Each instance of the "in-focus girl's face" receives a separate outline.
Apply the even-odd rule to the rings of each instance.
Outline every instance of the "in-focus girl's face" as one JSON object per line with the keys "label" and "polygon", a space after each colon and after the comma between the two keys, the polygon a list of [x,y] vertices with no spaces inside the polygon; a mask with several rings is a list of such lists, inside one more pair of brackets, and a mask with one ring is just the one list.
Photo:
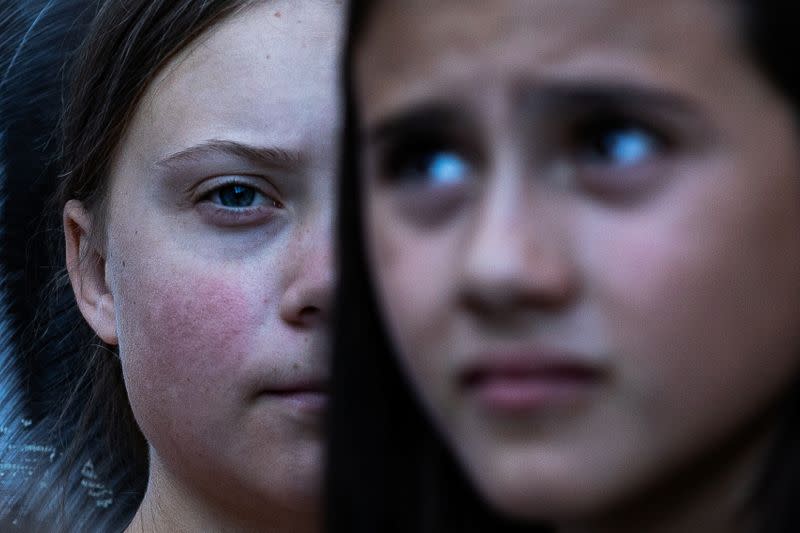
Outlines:
{"label": "in-focus girl's face", "polygon": [[598,512],[697,466],[727,443],[729,465],[761,448],[753,443],[765,435],[754,428],[797,372],[800,358],[800,144],[791,109],[749,61],[732,13],[717,1],[495,0],[474,5],[461,2],[380,2],[355,50],[355,87],[364,145],[366,234],[371,263],[389,327],[406,370],[437,423],[483,493],[499,507],[527,517],[556,518]]}
{"label": "in-focus girl's face", "polygon": [[313,510],[317,499],[321,456],[321,422],[327,366],[325,333],[332,276],[332,217],[338,130],[336,59],[342,6],[332,1],[295,2],[275,0],[258,4],[220,23],[172,60],[150,86],[114,159],[108,214],[105,273],[106,292],[96,303],[95,327],[106,342],[118,342],[128,394],[135,415],[151,447],[151,473],[231,511]]}

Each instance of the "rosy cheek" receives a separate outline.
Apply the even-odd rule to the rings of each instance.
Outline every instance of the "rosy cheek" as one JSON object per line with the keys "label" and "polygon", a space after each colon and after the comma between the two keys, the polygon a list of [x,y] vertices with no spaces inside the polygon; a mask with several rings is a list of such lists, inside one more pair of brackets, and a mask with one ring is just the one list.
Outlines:
{"label": "rosy cheek", "polygon": [[243,394],[247,376],[243,374],[247,356],[251,354],[256,330],[264,314],[256,311],[253,296],[249,297],[241,285],[220,275],[202,275],[192,272],[183,272],[179,275],[163,276],[158,279],[130,279],[128,287],[121,287],[121,294],[133,294],[135,298],[121,302],[118,308],[120,329],[120,349],[129,397],[136,416],[145,435],[157,450],[163,445],[183,447],[202,435],[213,431],[216,425],[235,416]]}

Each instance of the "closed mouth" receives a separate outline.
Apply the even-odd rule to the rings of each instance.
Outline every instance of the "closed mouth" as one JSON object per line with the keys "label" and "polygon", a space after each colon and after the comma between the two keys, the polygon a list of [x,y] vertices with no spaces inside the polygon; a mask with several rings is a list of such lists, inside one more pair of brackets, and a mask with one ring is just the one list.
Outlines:
{"label": "closed mouth", "polygon": [[298,384],[290,386],[265,389],[258,395],[261,399],[271,403],[276,402],[288,407],[292,410],[298,410],[302,412],[309,412],[316,415],[326,410],[330,401],[327,383],[316,383],[314,384]]}
{"label": "closed mouth", "polygon": [[479,362],[466,368],[459,376],[458,387],[470,397],[475,399],[480,406],[491,411],[530,411],[557,405],[573,403],[581,400],[604,379],[604,373],[597,367],[583,363],[577,357],[546,355],[540,351],[514,354],[489,354],[482,356]]}

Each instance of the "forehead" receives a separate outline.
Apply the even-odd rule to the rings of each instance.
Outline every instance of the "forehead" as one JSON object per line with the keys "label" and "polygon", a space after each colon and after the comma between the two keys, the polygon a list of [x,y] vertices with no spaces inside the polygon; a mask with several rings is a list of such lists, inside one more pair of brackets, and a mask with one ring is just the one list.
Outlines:
{"label": "forehead", "polygon": [[730,0],[489,0],[479,2],[407,0],[403,2],[377,2],[355,50],[355,86],[371,105],[380,107],[398,105],[436,89],[453,95],[478,82],[484,85],[516,78],[545,82],[578,81],[617,82],[634,79],[640,84],[656,84],[662,88],[691,84],[713,83],[725,68],[745,60],[736,25],[735,1]]}
{"label": "forehead", "polygon": [[257,145],[277,145],[302,150],[314,149],[323,140],[331,140],[333,135],[318,134],[320,128],[334,127],[333,120],[322,124],[320,117],[328,117],[335,111],[336,99],[336,46],[339,34],[341,9],[334,1],[295,2],[290,0],[271,0],[258,2],[214,26],[170,61],[150,85],[140,103],[124,144],[136,147],[149,161],[208,139],[231,139]]}

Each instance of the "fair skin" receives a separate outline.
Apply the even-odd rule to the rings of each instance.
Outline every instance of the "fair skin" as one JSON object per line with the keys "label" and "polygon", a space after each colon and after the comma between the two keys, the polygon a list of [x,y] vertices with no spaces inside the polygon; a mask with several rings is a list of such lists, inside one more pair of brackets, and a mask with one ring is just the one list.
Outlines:
{"label": "fair skin", "polygon": [[732,11],[716,0],[541,0],[496,0],[478,3],[380,2],[355,50],[355,89],[364,141],[366,238],[380,301],[404,368],[436,423],[481,493],[498,509],[522,518],[547,520],[563,531],[743,531],[752,524],[745,509],[774,426],[774,404],[800,370],[800,143],[790,104],[771,87],[746,55]]}
{"label": "fair skin", "polygon": [[336,65],[342,6],[333,1],[297,2],[274,0],[259,3],[220,22],[168,62],[147,90],[113,159],[106,226],[99,229],[100,243],[91,239],[94,215],[73,199],[64,210],[69,273],[82,314],[105,343],[117,345],[131,407],[150,448],[150,477],[144,500],[127,531],[239,531],[304,532],[318,529],[322,451],[321,418],[326,399],[328,302],[333,278],[331,240],[339,127]]}

